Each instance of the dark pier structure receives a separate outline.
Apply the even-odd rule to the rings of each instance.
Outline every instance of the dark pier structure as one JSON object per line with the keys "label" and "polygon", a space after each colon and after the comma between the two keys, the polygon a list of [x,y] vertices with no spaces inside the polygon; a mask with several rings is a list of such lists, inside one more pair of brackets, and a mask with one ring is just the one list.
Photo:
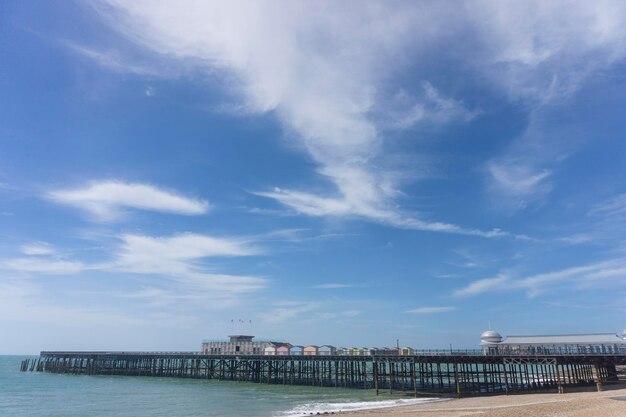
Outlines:
{"label": "dark pier structure", "polygon": [[25,359],[20,370],[69,374],[172,377],[279,384],[370,389],[391,392],[402,391],[416,396],[426,394],[443,394],[461,396],[502,393],[508,394],[547,390],[561,392],[569,387],[591,385],[602,391],[604,385],[618,382],[618,368],[626,364],[626,354],[552,355],[493,355],[480,352],[418,352],[410,356],[386,355],[352,356],[318,356],[210,355],[193,352],[55,352],[43,351],[38,359]]}

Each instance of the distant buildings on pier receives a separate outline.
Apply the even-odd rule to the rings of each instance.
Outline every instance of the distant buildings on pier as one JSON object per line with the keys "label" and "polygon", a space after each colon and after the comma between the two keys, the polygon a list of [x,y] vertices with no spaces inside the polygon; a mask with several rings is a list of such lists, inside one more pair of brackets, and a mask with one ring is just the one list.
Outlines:
{"label": "distant buildings on pier", "polygon": [[386,355],[395,355],[406,356],[414,354],[414,350],[408,347],[402,348],[392,348],[342,347],[338,348],[330,345],[310,345],[306,346],[296,345],[286,342],[257,340],[253,340],[254,336],[246,335],[230,335],[229,341],[219,340],[203,340],[201,350],[204,354],[221,355],[257,355],[284,356],[291,355],[314,356],[333,356],[337,355],[358,356],[368,356],[377,354]]}
{"label": "distant buildings on pier", "polygon": [[482,349],[485,354],[569,354],[601,354],[626,353],[626,328],[621,336],[614,333],[579,334],[563,335],[545,335],[511,336],[504,338],[496,331],[488,330],[482,333],[480,342]]}
{"label": "distant buildings on pier", "polygon": [[[497,332],[493,330],[487,330],[481,334],[480,343],[483,355],[501,355],[536,355],[547,354],[551,355],[574,354],[626,354],[626,329],[621,336],[614,333],[581,334],[569,335],[553,335],[509,336],[504,338]],[[203,340],[201,350],[204,354],[217,355],[253,355],[286,356],[300,355],[305,356],[367,356],[376,355],[399,356],[410,356],[421,352],[409,347],[397,348],[339,347],[328,345],[310,345],[306,346],[296,345],[287,342],[260,340],[253,340],[255,336],[245,335],[230,335],[228,341],[222,340]]]}
{"label": "distant buildings on pier", "polygon": [[275,352],[277,347],[282,346],[286,347],[291,345],[284,343],[269,341],[253,341],[254,336],[242,335],[229,335],[229,341],[218,341],[204,340],[202,344],[202,352],[206,354],[227,355],[263,355],[266,348],[271,348]]}

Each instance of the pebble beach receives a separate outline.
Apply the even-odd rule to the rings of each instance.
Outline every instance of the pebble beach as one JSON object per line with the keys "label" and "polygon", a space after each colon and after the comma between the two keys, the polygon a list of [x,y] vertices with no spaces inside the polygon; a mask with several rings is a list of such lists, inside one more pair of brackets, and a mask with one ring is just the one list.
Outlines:
{"label": "pebble beach", "polygon": [[461,417],[469,416],[480,417],[626,417],[626,385],[622,384],[618,386],[612,386],[601,392],[593,391],[573,391],[562,394],[552,393],[538,393],[518,395],[463,398],[453,400],[374,410],[365,410],[347,414],[353,417]]}

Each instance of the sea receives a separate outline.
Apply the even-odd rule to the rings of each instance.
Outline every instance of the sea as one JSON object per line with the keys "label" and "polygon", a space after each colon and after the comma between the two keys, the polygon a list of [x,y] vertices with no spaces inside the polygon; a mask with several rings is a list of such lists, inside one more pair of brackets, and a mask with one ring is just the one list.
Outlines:
{"label": "sea", "polygon": [[0,356],[0,417],[218,417],[290,417],[329,414],[348,411],[381,408],[435,401],[435,398],[415,398],[399,395],[384,395],[376,396],[374,390],[275,385],[239,382],[167,378],[122,376],[94,376],[53,374],[34,372],[20,372],[20,362],[30,356]]}

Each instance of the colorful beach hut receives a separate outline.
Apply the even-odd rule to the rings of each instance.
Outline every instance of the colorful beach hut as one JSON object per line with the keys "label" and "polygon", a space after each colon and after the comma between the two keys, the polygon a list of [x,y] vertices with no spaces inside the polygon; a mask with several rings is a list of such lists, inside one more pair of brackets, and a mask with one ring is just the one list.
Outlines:
{"label": "colorful beach hut", "polygon": [[319,347],[316,345],[309,345],[303,348],[303,355],[306,356],[317,356],[319,352]]}
{"label": "colorful beach hut", "polygon": [[337,349],[333,346],[329,345],[323,345],[319,348],[318,352],[320,356],[332,356],[336,355],[336,353]]}
{"label": "colorful beach hut", "polygon": [[281,345],[276,348],[276,355],[281,356],[286,356],[290,355],[291,345],[287,344],[283,345]]}

